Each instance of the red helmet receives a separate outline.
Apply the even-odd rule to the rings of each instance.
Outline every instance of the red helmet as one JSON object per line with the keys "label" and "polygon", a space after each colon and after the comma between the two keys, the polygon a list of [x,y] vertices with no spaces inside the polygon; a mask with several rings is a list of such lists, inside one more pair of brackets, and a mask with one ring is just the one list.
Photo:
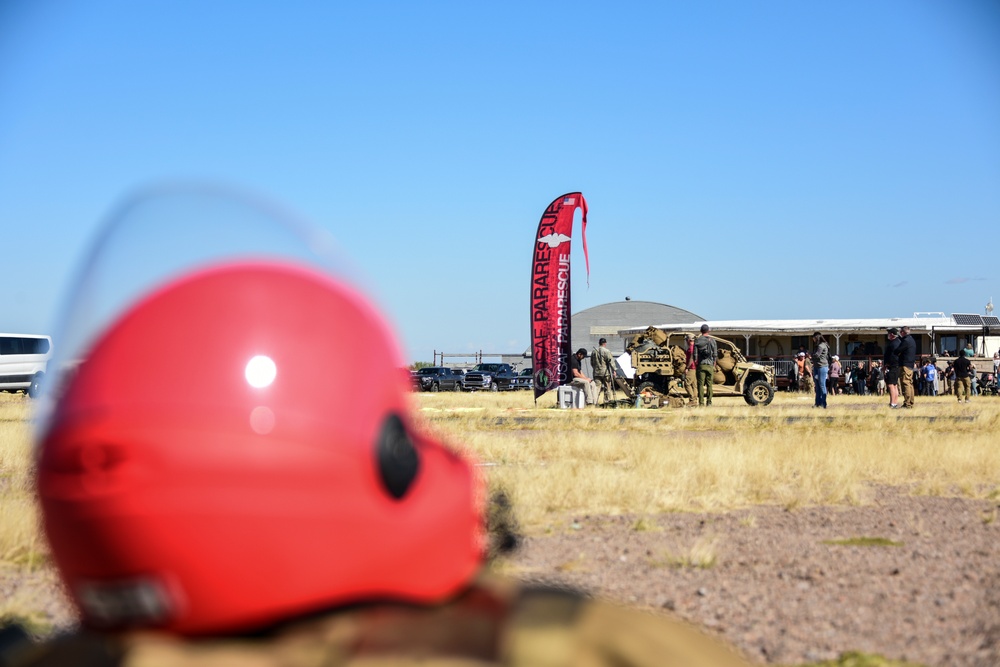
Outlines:
{"label": "red helmet", "polygon": [[86,623],[96,627],[153,626],[191,635],[262,627],[285,618],[349,602],[382,599],[428,602],[441,600],[465,586],[483,562],[484,539],[482,482],[469,462],[415,429],[408,412],[408,379],[400,373],[401,357],[385,322],[358,292],[325,274],[283,261],[236,261],[188,272],[135,303],[98,336],[64,388],[43,431],[37,482],[46,531],[56,563]]}

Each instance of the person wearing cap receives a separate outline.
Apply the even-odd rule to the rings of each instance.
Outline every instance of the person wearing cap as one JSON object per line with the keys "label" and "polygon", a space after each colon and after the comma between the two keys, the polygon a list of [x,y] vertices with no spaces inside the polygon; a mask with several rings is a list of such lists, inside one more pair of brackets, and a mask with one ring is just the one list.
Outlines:
{"label": "person wearing cap", "polygon": [[715,369],[718,356],[717,344],[714,338],[710,336],[710,327],[707,323],[700,326],[700,334],[695,341],[695,349],[697,360],[697,389],[699,406],[711,406],[713,394]]}
{"label": "person wearing cap", "polygon": [[842,364],[841,366],[839,355],[833,355],[830,366],[829,377],[829,393],[838,394],[840,393],[840,378],[842,374]]}
{"label": "person wearing cap", "polygon": [[591,406],[596,406],[597,396],[597,386],[594,381],[583,373],[582,366],[582,360],[587,357],[587,352],[585,348],[579,348],[576,353],[569,358],[570,380],[569,384],[573,386],[581,388],[584,392],[586,405]]}
{"label": "person wearing cap", "polygon": [[603,392],[605,402],[612,402],[613,392],[613,383],[616,375],[614,359],[606,346],[608,341],[602,336],[599,340],[599,345],[591,352],[591,362],[594,375],[594,379],[598,387],[597,396],[598,400]]}
{"label": "person wearing cap", "polygon": [[897,355],[899,362],[899,389],[902,399],[901,407],[909,409],[914,407],[914,365],[916,361],[916,345],[914,339],[909,334],[910,330],[908,326],[902,326],[899,330],[899,347],[897,351]]}
{"label": "person wearing cap", "polygon": [[899,360],[898,353],[900,345],[900,341],[898,337],[898,328],[892,327],[887,330],[887,335],[888,341],[886,345],[883,359],[884,371],[884,377],[889,396],[889,408],[894,409],[899,408]]}
{"label": "person wearing cap", "polygon": [[[130,202],[120,220],[112,220],[75,295],[60,340],[69,342],[84,320],[94,325],[65,358],[82,360],[49,398],[37,431],[36,491],[52,559],[80,619],[79,629],[39,644],[17,627],[0,628],[0,665],[7,667],[117,667],[251,665],[260,667],[441,666],[619,666],[733,667],[746,664],[732,652],[679,621],[588,599],[572,591],[530,586],[489,573],[485,567],[494,523],[482,472],[468,456],[454,450],[425,429],[414,408],[396,337],[369,299],[342,276],[288,257],[228,255],[150,279],[143,293],[100,311],[108,321],[93,324],[93,277],[122,266],[104,263],[122,240],[148,236],[151,224],[208,222],[224,209],[228,220],[272,224],[269,212],[247,202],[160,195],[161,200]],[[347,382],[341,351],[360,339],[377,349],[357,382]],[[188,383],[192,366],[199,368],[200,391],[170,391]],[[131,258],[142,246],[124,254],[129,270],[141,269]],[[131,211],[148,222],[130,227]]]}
{"label": "person wearing cap", "polygon": [[968,403],[971,395],[971,378],[975,371],[971,361],[972,353],[971,349],[961,350],[959,355],[955,360],[952,367],[955,375],[956,396],[959,403],[963,402]]}

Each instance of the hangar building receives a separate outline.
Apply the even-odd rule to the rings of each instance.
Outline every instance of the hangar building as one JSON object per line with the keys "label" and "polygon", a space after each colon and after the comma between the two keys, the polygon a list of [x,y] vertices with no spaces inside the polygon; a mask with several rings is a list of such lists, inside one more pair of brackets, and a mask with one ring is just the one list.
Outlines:
{"label": "hangar building", "polygon": [[[582,347],[589,352],[598,346],[600,337],[606,338],[609,350],[616,356],[624,352],[626,341],[618,335],[623,328],[640,327],[644,329],[652,323],[680,323],[704,320],[700,316],[686,310],[662,303],[632,300],[627,296],[623,301],[607,303],[592,307],[571,315],[572,350],[576,350]],[[502,360],[518,368],[531,367],[532,361],[530,345],[521,355],[503,355]],[[591,373],[589,356],[584,362],[584,373]]]}
{"label": "hangar building", "polygon": [[582,347],[590,351],[597,346],[601,336],[607,339],[608,349],[616,356],[624,351],[625,340],[618,335],[621,330],[636,327],[645,328],[653,323],[677,324],[704,320],[699,316],[686,310],[662,303],[632,300],[627,297],[623,301],[601,304],[573,314],[571,321],[572,349],[576,350]]}

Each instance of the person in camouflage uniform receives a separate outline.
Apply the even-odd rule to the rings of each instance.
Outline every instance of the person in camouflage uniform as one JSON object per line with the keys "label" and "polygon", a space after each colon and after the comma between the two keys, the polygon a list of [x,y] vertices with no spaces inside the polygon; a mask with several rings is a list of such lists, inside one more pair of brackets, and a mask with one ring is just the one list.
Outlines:
{"label": "person in camouflage uniform", "polygon": [[[38,644],[16,627],[0,631],[0,664],[5,667],[120,666],[360,667],[403,666],[727,667],[745,664],[736,654],[678,620],[593,600],[577,592],[531,586],[485,572],[491,537],[497,549],[516,543],[509,503],[486,500],[484,479],[475,464],[425,432],[414,418],[398,345],[378,311],[343,278],[285,260],[220,260],[150,284],[147,296],[104,311],[108,319],[83,346],[64,353],[82,361],[63,382],[38,431],[37,493],[52,557],[81,620],[81,629]],[[360,338],[374,351],[363,375],[341,382],[343,348]],[[257,221],[271,214],[239,200],[226,205],[232,219],[245,206]],[[170,198],[162,209],[147,202],[123,210],[189,210]],[[194,367],[200,370],[198,391],[177,391]]]}
{"label": "person in camouflage uniform", "polygon": [[714,384],[714,375],[718,358],[718,349],[715,340],[709,335],[711,330],[709,324],[703,324],[700,329],[701,334],[695,341],[695,350],[697,358],[697,389],[699,406],[712,406]]}
{"label": "person in camouflage uniform", "polygon": [[252,634],[193,638],[149,632],[114,635],[85,631],[64,636],[37,645],[26,638],[0,657],[5,667],[408,667],[748,667],[746,663],[726,647],[681,621],[589,599],[571,591],[524,587],[507,578],[481,578],[453,598],[429,607],[386,602],[330,611],[278,625]]}
{"label": "person in camouflage uniform", "polygon": [[601,337],[597,348],[592,351],[591,360],[594,376],[594,380],[598,386],[598,401],[603,393],[605,403],[613,400],[614,393],[613,384],[616,375],[614,358],[606,346],[607,342],[606,338]]}
{"label": "person in camouflage uniform", "polygon": [[695,350],[695,337],[688,332],[685,336],[685,362],[683,376],[683,387],[688,396],[688,406],[695,406],[698,404],[697,395],[697,360]]}

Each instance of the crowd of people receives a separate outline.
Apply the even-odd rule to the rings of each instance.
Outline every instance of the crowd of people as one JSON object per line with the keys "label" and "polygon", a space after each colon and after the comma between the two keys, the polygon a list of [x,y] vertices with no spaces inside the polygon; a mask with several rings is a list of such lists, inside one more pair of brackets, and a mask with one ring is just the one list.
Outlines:
{"label": "crowd of people", "polygon": [[978,371],[972,360],[974,353],[971,344],[955,354],[956,358],[941,367],[938,358],[933,355],[917,358],[915,343],[907,326],[887,329],[888,344],[881,359],[857,359],[841,362],[839,355],[829,355],[829,347],[821,331],[813,334],[813,349],[811,353],[800,347],[789,375],[789,389],[816,393],[814,407],[825,408],[828,394],[882,395],[889,394],[889,408],[912,408],[915,396],[955,395],[960,402],[968,402],[968,397],[984,394],[1000,395],[1000,352],[993,354],[993,371]]}

